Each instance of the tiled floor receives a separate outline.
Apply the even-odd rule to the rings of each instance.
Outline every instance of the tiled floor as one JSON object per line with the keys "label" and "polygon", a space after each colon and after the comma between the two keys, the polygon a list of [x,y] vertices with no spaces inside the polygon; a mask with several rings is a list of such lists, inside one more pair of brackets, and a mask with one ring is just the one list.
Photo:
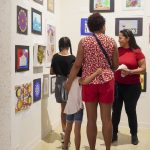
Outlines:
{"label": "tiled floor", "polygon": [[[125,128],[120,128],[119,138],[117,143],[112,144],[111,150],[150,150],[150,129],[139,129],[139,133],[138,135],[140,143],[137,146],[130,144],[130,138],[129,129]],[[62,147],[60,140],[60,131],[59,129],[55,131],[54,131],[50,134],[37,145],[34,150],[61,150],[61,145]],[[105,150],[104,142],[103,140],[102,133],[100,128],[98,128],[98,133],[97,137],[96,150]],[[81,150],[89,150],[89,148],[86,136],[86,126],[84,125],[82,125],[82,135]],[[71,140],[71,144],[69,150],[75,150],[73,138],[73,134],[72,133]]]}

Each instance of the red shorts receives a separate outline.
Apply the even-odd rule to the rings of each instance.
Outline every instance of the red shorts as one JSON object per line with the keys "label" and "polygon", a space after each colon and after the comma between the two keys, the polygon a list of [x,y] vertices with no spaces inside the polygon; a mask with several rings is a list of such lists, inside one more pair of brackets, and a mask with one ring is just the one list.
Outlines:
{"label": "red shorts", "polygon": [[109,104],[113,103],[114,99],[114,79],[111,80],[103,84],[94,84],[82,85],[82,100],[85,102],[96,102]]}

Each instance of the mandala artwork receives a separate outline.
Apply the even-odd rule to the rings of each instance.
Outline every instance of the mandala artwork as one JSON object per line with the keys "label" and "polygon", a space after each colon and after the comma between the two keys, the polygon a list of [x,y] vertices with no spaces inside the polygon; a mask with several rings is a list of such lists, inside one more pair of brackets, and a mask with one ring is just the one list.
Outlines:
{"label": "mandala artwork", "polygon": [[41,98],[41,79],[35,79],[33,82],[33,101],[35,102],[40,100]]}
{"label": "mandala artwork", "polygon": [[28,26],[28,19],[27,10],[21,7],[17,6],[17,32],[23,34],[27,34]]}

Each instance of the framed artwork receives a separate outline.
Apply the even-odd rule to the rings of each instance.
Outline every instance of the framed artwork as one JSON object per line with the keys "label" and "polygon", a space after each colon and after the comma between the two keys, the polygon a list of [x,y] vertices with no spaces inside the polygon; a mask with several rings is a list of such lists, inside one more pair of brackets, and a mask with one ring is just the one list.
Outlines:
{"label": "framed artwork", "polygon": [[91,35],[93,34],[89,31],[87,23],[88,19],[86,18],[81,18],[81,26],[80,31],[81,35]]}
{"label": "framed artwork", "polygon": [[141,88],[142,92],[146,92],[147,80],[147,73],[143,74],[140,75]]}
{"label": "framed artwork", "polygon": [[140,10],[144,8],[144,0],[122,0],[123,10]]}
{"label": "framed artwork", "polygon": [[33,80],[33,102],[36,102],[40,100],[41,98],[41,79],[40,78],[38,79]]}
{"label": "framed artwork", "polygon": [[29,46],[16,45],[15,48],[15,72],[20,72],[29,70]]}
{"label": "framed artwork", "polygon": [[56,51],[56,47],[55,49],[56,45],[56,34],[55,27],[51,25],[48,24],[47,27],[47,40],[46,55],[46,66],[49,67],[50,67],[51,60]]}
{"label": "framed artwork", "polygon": [[114,12],[114,0],[90,0],[90,12]]}
{"label": "framed artwork", "polygon": [[56,76],[52,76],[51,79],[51,94],[55,93],[55,88]]}
{"label": "framed artwork", "polygon": [[17,33],[18,33],[22,34],[27,35],[28,31],[28,11],[25,9],[19,6],[17,6]]}
{"label": "framed artwork", "polygon": [[43,0],[33,0],[36,2],[42,5],[43,5]]}
{"label": "framed artwork", "polygon": [[24,84],[15,86],[16,99],[15,106],[15,110],[16,114],[18,112],[20,112],[29,108],[30,108],[30,107],[32,103],[32,98],[31,94],[32,90],[32,85],[31,83],[28,83]]}
{"label": "framed artwork", "polygon": [[33,63],[34,61],[34,67],[38,67],[43,66],[45,62],[46,52],[46,46],[35,44],[34,47],[34,56],[33,59],[34,57]]}
{"label": "framed artwork", "polygon": [[32,17],[31,15],[32,22],[31,20],[32,24],[31,27],[32,25],[32,33],[38,34],[41,35],[42,33],[42,13],[39,11],[33,8],[31,9]]}
{"label": "framed artwork", "polygon": [[47,0],[47,10],[53,13],[54,13],[54,0]]}
{"label": "framed artwork", "polygon": [[116,20],[115,25],[116,23],[115,30],[115,35],[118,36],[120,31],[124,29],[128,29],[132,31],[135,36],[142,36],[143,30],[143,18],[116,18]]}
{"label": "framed artwork", "polygon": [[45,74],[44,76],[43,74],[43,98],[45,98],[49,97],[49,74]]}

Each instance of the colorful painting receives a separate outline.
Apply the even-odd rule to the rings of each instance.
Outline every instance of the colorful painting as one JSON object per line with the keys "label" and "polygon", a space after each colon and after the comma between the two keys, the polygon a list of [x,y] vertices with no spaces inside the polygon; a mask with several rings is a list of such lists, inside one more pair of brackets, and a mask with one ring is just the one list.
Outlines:
{"label": "colorful painting", "polygon": [[29,70],[29,46],[16,45],[15,48],[15,72],[20,72]]}
{"label": "colorful painting", "polygon": [[147,84],[146,80],[147,78],[147,74],[145,73],[146,74],[141,74],[140,76],[141,88],[142,92],[146,92],[146,86]]}
{"label": "colorful painting", "polygon": [[17,33],[23,34],[27,35],[28,29],[28,11],[25,9],[19,6],[17,6]]}
{"label": "colorful painting", "polygon": [[34,61],[33,59],[34,63],[34,67],[44,66],[43,65],[45,64],[46,50],[46,46],[35,44],[34,47]]}
{"label": "colorful painting", "polygon": [[114,0],[90,0],[90,12],[113,12],[114,10]]}
{"label": "colorful painting", "polygon": [[33,0],[36,2],[42,5],[43,5],[43,0]]}
{"label": "colorful painting", "polygon": [[49,74],[45,74],[44,76],[43,74],[43,98],[45,98],[49,97]]}
{"label": "colorful painting", "polygon": [[47,0],[47,10],[53,13],[54,13],[54,0]]}
{"label": "colorful painting", "polygon": [[41,35],[42,33],[42,13],[41,12],[37,10],[32,8],[32,33],[38,34]]}
{"label": "colorful painting", "polygon": [[144,1],[145,0],[122,0],[123,6],[124,9],[127,10],[138,10],[143,9]]}
{"label": "colorful painting", "polygon": [[143,30],[143,18],[116,18],[115,35],[117,35],[118,37],[119,32],[124,29],[128,29],[132,31],[135,36],[142,36]]}
{"label": "colorful painting", "polygon": [[15,112],[17,112],[15,113],[20,112],[29,108],[30,108],[30,107],[32,103],[32,98],[31,94],[32,90],[32,84],[30,83],[25,83],[27,84],[18,85],[15,87],[16,97]]}
{"label": "colorful painting", "polygon": [[91,35],[93,34],[89,31],[87,23],[88,19],[86,18],[81,18],[81,26],[80,31],[81,29],[81,35]]}
{"label": "colorful painting", "polygon": [[55,47],[56,43],[55,45],[56,41],[56,34],[55,27],[51,25],[48,24],[47,27],[47,41],[46,56],[46,66],[49,67],[50,67],[51,61],[52,58],[56,51]]}
{"label": "colorful painting", "polygon": [[51,94],[55,93],[55,88],[56,76],[52,76],[51,79]]}
{"label": "colorful painting", "polygon": [[38,79],[33,80],[33,102],[36,102],[40,100],[41,98],[41,79],[40,78]]}

